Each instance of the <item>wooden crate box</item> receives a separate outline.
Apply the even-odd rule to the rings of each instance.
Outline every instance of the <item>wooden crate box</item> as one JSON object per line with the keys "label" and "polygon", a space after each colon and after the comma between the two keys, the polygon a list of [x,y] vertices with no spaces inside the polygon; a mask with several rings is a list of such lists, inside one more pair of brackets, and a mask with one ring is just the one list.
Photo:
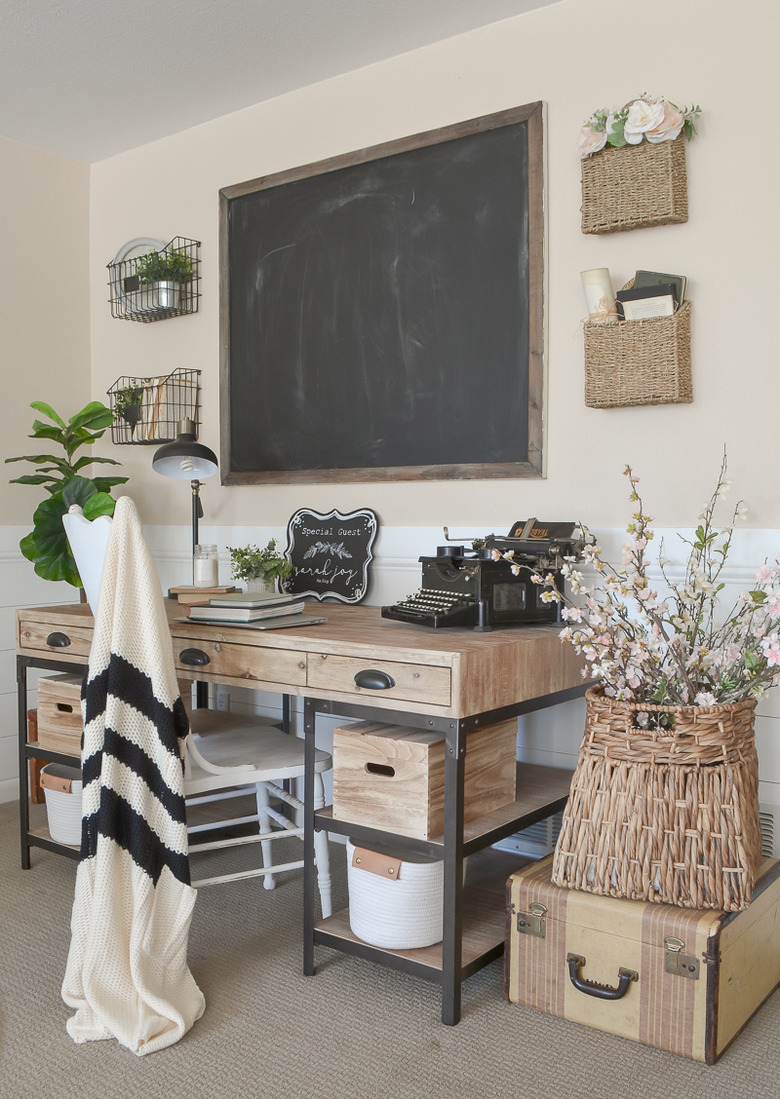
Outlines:
{"label": "wooden crate box", "polygon": [[[363,721],[334,729],[333,753],[333,811],[335,817],[358,824],[375,826],[403,835],[426,839],[441,836],[444,829],[444,796],[445,742],[443,734],[372,721]],[[516,794],[516,718],[474,731],[467,735],[464,788],[464,820],[468,821],[513,801]]]}
{"label": "wooden crate box", "polygon": [[41,748],[79,757],[81,752],[82,719],[80,698],[82,674],[63,674],[40,679],[38,687],[38,741]]}

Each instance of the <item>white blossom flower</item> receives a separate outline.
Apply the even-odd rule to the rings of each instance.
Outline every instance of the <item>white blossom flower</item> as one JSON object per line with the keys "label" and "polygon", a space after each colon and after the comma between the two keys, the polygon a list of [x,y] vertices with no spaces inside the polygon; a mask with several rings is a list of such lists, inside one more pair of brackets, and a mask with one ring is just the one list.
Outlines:
{"label": "white blossom flower", "polygon": [[664,100],[657,101],[641,99],[637,99],[629,107],[624,129],[624,137],[629,144],[639,144],[647,132],[654,129],[662,122],[664,115]]}

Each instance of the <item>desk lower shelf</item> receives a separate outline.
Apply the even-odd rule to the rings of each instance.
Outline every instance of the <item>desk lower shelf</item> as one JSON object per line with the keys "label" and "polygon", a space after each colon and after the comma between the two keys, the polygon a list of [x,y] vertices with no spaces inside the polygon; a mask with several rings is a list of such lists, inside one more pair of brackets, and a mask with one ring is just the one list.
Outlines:
{"label": "desk lower shelf", "polygon": [[[506,902],[506,882],[510,875],[531,860],[518,855],[489,850],[470,857],[467,865],[461,945],[461,978],[466,977],[502,954],[505,934]],[[315,942],[334,947],[345,953],[358,955],[423,977],[435,982],[440,980],[443,967],[441,942],[428,947],[409,950],[393,950],[368,944],[353,934],[349,921],[349,909],[345,908],[327,919],[316,922],[314,930]]]}
{"label": "desk lower shelf", "polygon": [[[463,853],[468,856],[563,809],[568,796],[572,775],[569,770],[522,763],[518,765],[515,801],[465,823],[463,830]],[[370,842],[395,843],[402,849],[416,849],[441,859],[444,851],[444,836],[438,836],[423,840],[393,832],[390,827],[378,828],[333,818],[332,806],[315,812],[315,827],[348,836],[354,835],[370,846]]]}

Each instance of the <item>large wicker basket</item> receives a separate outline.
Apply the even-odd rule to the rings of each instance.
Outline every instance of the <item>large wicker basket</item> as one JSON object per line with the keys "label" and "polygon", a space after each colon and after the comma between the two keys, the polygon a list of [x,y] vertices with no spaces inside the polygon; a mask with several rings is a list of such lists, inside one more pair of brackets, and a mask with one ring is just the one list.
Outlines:
{"label": "large wicker basket", "polygon": [[685,300],[672,316],[604,324],[587,321],[584,326],[585,368],[585,402],[587,406],[604,408],[692,402],[691,357],[691,303]]}
{"label": "large wicker basket", "polygon": [[[754,699],[729,705],[668,707],[620,702],[607,698],[599,687],[587,691],[586,728],[554,856],[552,878],[557,885],[603,895],[696,908],[712,908],[730,911],[743,909],[751,899],[761,854],[761,839],[758,797],[758,765],[754,735]],[[637,717],[642,712],[648,715],[650,728],[641,728]],[[661,714],[673,719],[671,727],[660,725]]]}
{"label": "large wicker basket", "polygon": [[637,145],[618,148],[608,147],[581,161],[582,194],[581,227],[583,234],[602,234],[645,227],[687,222],[688,216],[685,137],[682,133],[677,139],[654,144],[644,141]]}

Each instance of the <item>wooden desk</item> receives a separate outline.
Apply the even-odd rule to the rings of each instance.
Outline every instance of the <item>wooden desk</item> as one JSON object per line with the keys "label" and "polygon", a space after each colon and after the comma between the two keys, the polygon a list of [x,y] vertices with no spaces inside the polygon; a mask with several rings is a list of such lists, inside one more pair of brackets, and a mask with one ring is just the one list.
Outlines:
{"label": "wooden desk", "polygon": [[[468,731],[576,697],[584,692],[580,661],[571,647],[560,643],[557,627],[542,626],[478,632],[465,629],[431,630],[382,619],[377,607],[330,604],[310,608],[327,616],[327,623],[267,632],[178,621],[178,604],[167,600],[177,671],[181,680],[204,681],[303,697],[307,764],[305,781],[304,972],[314,973],[314,945],[320,942],[436,981],[442,988],[442,1020],[450,1025],[459,1021],[461,981],[502,953],[503,943],[503,902],[499,907],[500,920],[487,921],[463,890],[462,859],[484,851],[498,840],[563,808],[568,791],[570,775],[557,769],[520,766],[517,801],[463,827],[464,764]],[[323,713],[359,718],[372,718],[441,732],[445,738],[445,819],[443,835],[433,840],[417,840],[335,819],[329,809],[313,812],[313,765],[316,716]],[[390,951],[372,947],[352,937],[345,912],[314,923],[314,828],[352,836],[366,843],[389,839],[402,850],[418,850],[444,860],[444,936],[441,946],[427,951]],[[28,756],[51,756],[26,743],[27,667],[67,670],[87,662],[94,620],[85,605],[27,609],[17,613],[22,865],[28,868],[30,844],[63,850],[44,837],[30,834],[26,781]],[[365,686],[361,672],[374,671],[373,686]],[[473,898],[486,896],[484,880]],[[500,869],[499,889],[508,876]]]}

